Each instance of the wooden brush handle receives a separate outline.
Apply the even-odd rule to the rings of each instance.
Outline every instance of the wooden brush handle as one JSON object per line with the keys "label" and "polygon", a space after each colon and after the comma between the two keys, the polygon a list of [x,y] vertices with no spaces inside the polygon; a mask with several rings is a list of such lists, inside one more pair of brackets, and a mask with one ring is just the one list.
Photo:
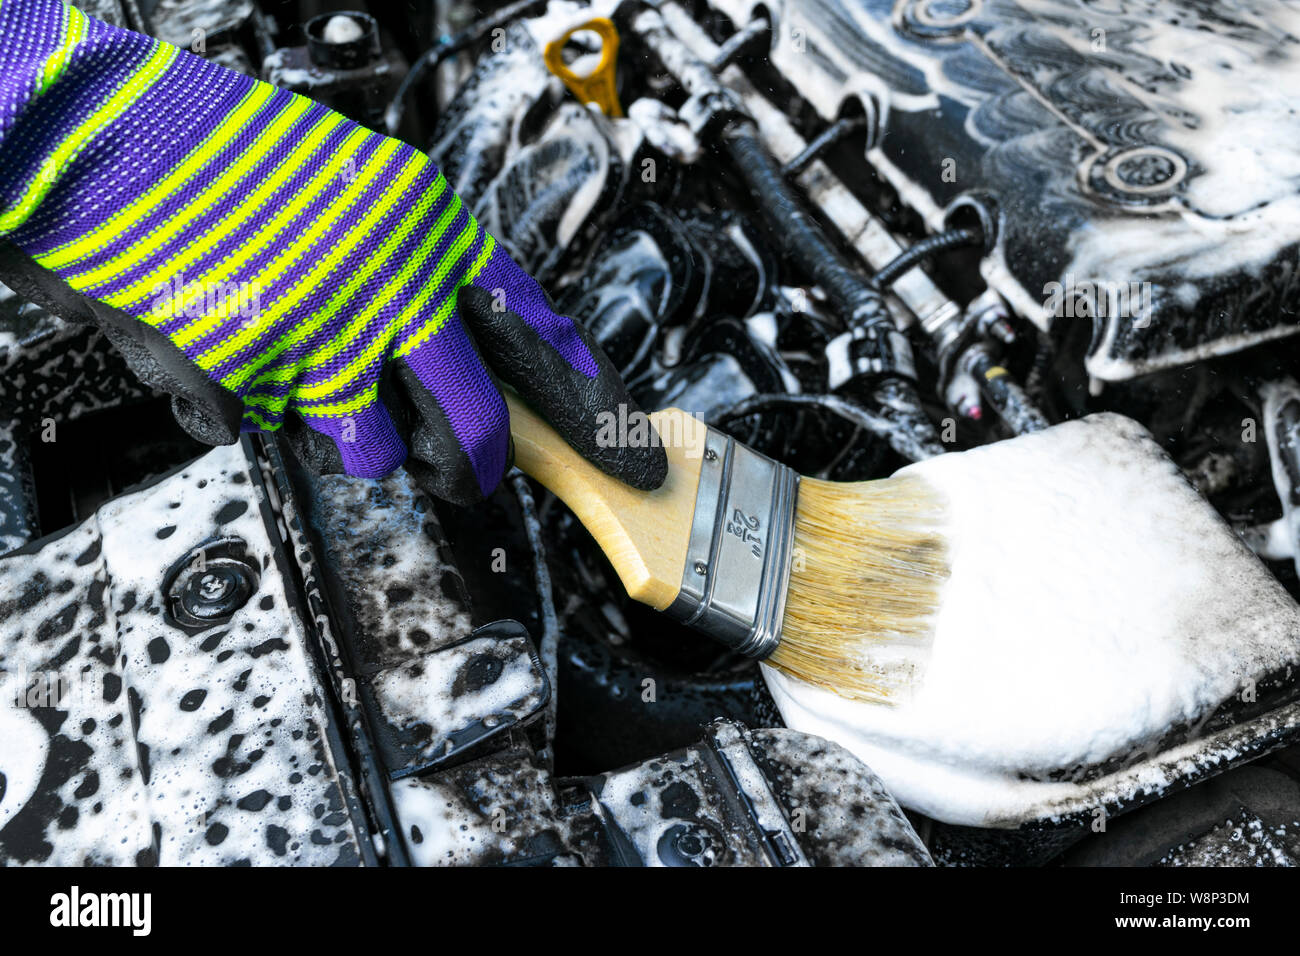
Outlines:
{"label": "wooden brush handle", "polygon": [[[651,493],[634,489],[590,464],[513,392],[505,391],[515,449],[515,464],[564,501],[598,542],[633,599],[661,610],[672,604],[681,587],[701,468],[706,427],[680,410],[668,409],[648,416],[661,436],[684,436],[691,441],[671,440],[664,442],[670,468],[664,485]],[[695,427],[682,428],[682,422],[695,423]]]}

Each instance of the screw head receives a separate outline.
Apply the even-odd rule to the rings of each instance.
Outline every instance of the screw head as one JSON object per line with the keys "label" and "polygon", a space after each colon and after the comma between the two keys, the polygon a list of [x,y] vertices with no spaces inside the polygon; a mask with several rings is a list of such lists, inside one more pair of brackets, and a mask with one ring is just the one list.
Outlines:
{"label": "screw head", "polygon": [[206,623],[226,619],[245,604],[255,587],[251,577],[243,566],[236,563],[218,559],[207,571],[189,575],[184,581],[177,596],[181,612],[191,619]]}
{"label": "screw head", "polygon": [[703,561],[696,561],[694,564],[694,569],[695,573],[702,575],[706,574],[708,569],[707,563]]}
{"label": "screw head", "polygon": [[246,546],[242,540],[231,538],[202,545],[174,565],[164,582],[169,623],[193,633],[229,620],[233,614],[245,605],[258,587],[258,573],[254,561],[247,556]]}
{"label": "screw head", "polygon": [[204,575],[198,582],[197,587],[198,597],[202,600],[210,603],[219,601],[234,587],[234,583],[228,576],[212,572]]}

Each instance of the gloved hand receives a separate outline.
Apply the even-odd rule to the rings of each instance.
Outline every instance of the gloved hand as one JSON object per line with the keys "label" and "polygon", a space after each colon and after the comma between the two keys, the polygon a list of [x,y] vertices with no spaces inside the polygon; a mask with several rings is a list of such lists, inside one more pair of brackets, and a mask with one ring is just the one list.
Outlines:
{"label": "gloved hand", "polygon": [[0,0],[0,281],[66,318],[97,321],[144,379],[172,393],[177,417],[192,434],[213,444],[235,441],[240,430],[290,428],[324,469],[380,477],[405,462],[427,488],[455,502],[469,503],[491,492],[506,470],[509,446],[508,413],[492,373],[509,383],[579,451],[607,472],[639,488],[656,488],[666,477],[666,459],[660,447],[604,447],[597,440],[600,413],[635,408],[615,370],[582,326],[554,312],[541,288],[484,232],[432,162],[407,144],[375,134],[310,100],[250,79],[159,41],[104,24],[54,0]]}

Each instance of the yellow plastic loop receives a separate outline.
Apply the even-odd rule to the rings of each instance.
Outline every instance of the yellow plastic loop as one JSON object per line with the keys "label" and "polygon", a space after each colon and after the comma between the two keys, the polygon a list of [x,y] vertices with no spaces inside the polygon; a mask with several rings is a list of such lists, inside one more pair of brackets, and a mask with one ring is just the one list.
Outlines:
{"label": "yellow plastic loop", "polygon": [[[573,27],[545,47],[544,58],[548,69],[562,80],[571,92],[583,102],[597,104],[607,117],[624,117],[623,112],[618,100],[616,82],[616,69],[619,40],[617,29],[607,17],[595,17],[584,23]],[[581,31],[591,31],[600,36],[602,42],[601,57],[597,66],[587,76],[580,76],[573,72],[563,60],[562,52],[572,36]]]}

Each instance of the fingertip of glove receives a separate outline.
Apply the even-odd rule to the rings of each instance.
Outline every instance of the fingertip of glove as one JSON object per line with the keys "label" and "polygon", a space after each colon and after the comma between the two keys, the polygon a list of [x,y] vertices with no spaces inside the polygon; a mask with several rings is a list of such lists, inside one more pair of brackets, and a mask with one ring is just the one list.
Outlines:
{"label": "fingertip of glove", "polygon": [[643,447],[625,449],[625,453],[617,467],[617,477],[638,490],[652,491],[661,487],[667,479],[669,465],[666,453],[659,444]]}
{"label": "fingertip of glove", "polygon": [[495,485],[484,491],[476,476],[461,467],[439,468],[413,456],[406,460],[404,467],[420,490],[429,495],[460,507],[468,507],[481,503],[495,490]]}
{"label": "fingertip of glove", "polygon": [[[203,401],[198,398],[190,399],[175,394],[171,395],[171,409],[174,418],[183,430],[197,441],[216,446],[232,444],[239,440],[243,406],[232,394],[224,393],[234,403],[211,400]],[[221,390],[213,388],[212,396],[220,396]]]}

